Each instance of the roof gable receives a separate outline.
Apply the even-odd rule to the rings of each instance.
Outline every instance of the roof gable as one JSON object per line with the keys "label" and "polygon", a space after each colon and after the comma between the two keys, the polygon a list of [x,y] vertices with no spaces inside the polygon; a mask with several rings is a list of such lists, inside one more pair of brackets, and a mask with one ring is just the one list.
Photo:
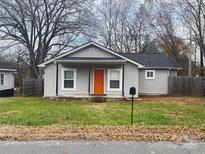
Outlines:
{"label": "roof gable", "polygon": [[144,67],[143,65],[126,57],[118,53],[104,47],[94,42],[90,42],[90,43],[85,44],[72,50],[61,55],[55,58],[43,63],[38,66],[40,67],[44,67],[48,64],[55,61],[56,60],[60,58],[66,57],[70,57],[70,55],[74,55],[74,53],[79,52],[84,50],[82,49],[85,49],[91,46],[93,46],[99,49],[100,49],[101,53],[102,51],[108,53],[109,53],[109,54],[119,58],[121,58],[128,61],[129,62],[133,64],[138,66],[140,69],[140,67]]}
{"label": "roof gable", "polygon": [[76,52],[71,54],[64,57],[63,58],[77,57],[92,58],[114,58],[123,59],[121,58],[116,56],[97,47],[92,45],[89,46],[83,49],[79,50]]}

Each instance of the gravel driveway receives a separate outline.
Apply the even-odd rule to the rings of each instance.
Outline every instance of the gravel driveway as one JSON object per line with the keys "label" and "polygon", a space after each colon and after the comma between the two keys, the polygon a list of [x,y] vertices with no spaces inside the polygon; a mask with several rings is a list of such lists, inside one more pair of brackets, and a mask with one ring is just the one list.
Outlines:
{"label": "gravel driveway", "polygon": [[0,141],[0,153],[3,154],[99,154],[97,153],[104,154],[174,154],[205,154],[205,143],[201,142],[192,142],[184,143],[162,142],[134,142],[130,141],[126,142],[117,142],[95,141],[42,141],[16,142]]}

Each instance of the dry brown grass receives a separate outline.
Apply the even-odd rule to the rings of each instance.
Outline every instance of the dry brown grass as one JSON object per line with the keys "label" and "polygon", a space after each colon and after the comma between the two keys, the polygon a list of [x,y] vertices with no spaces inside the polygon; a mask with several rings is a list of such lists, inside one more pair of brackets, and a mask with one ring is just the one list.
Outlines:
{"label": "dry brown grass", "polygon": [[186,141],[191,138],[202,140],[205,140],[205,127],[190,127],[192,128],[184,127],[163,127],[159,128],[151,127],[140,127],[122,126],[116,127],[118,126],[104,127],[80,127],[76,128],[56,127],[34,127],[16,126],[0,125],[0,140],[67,140],[74,139],[97,140],[109,140],[116,141],[114,140],[138,141],[175,141],[182,142]]}

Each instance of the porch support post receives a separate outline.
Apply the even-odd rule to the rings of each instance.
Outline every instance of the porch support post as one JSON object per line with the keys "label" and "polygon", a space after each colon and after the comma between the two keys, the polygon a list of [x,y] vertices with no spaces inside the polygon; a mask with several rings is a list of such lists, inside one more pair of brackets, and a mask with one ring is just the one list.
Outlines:
{"label": "porch support post", "polygon": [[122,73],[122,96],[124,97],[125,96],[124,87],[124,77],[125,71],[124,70],[125,64],[123,64],[122,70],[123,68]]}
{"label": "porch support post", "polygon": [[58,74],[59,70],[58,72],[59,68],[59,64],[57,62],[56,65],[56,96],[58,96]]}
{"label": "porch support post", "polygon": [[88,82],[88,93],[90,96],[90,82],[91,84],[90,79],[91,79],[90,75],[91,71],[91,68],[90,63],[88,67],[89,69]]}

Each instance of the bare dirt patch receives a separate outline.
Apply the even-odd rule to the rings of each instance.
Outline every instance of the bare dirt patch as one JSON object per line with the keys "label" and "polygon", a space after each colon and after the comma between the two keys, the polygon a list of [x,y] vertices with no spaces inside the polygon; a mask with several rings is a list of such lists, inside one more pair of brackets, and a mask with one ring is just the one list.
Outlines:
{"label": "bare dirt patch", "polygon": [[167,96],[146,96],[139,98],[144,101],[156,102],[165,103],[172,103],[187,104],[205,104],[205,97],[187,97],[189,96],[185,97]]}
{"label": "bare dirt patch", "polygon": [[138,127],[124,126],[116,127],[118,126],[108,127],[89,127],[69,128],[61,127],[63,128],[47,127],[32,127],[16,126],[0,125],[0,140],[39,140],[69,140],[73,139],[98,140],[124,141],[177,141],[182,142],[186,141],[191,138],[202,140],[205,141],[205,127],[194,127],[190,128],[186,127],[160,127],[156,128],[152,127]]}

